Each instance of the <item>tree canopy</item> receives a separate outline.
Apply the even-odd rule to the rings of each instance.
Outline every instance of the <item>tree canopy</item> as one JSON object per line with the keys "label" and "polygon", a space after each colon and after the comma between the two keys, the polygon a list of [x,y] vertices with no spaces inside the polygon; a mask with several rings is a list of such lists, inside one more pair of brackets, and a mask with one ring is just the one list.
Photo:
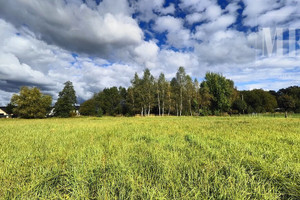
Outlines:
{"label": "tree canopy", "polygon": [[64,83],[65,86],[61,92],[59,92],[59,97],[54,107],[55,109],[55,116],[62,117],[70,117],[73,111],[74,113],[75,109],[76,99],[76,95],[72,82],[70,81],[68,81]]}
{"label": "tree canopy", "polygon": [[23,118],[42,118],[46,117],[47,111],[48,113],[51,107],[52,100],[52,96],[42,94],[38,88],[34,87],[35,88],[31,88],[24,86],[26,87],[22,87],[19,94],[15,94],[12,96],[10,106],[14,108],[12,110],[14,115],[16,115]]}
{"label": "tree canopy", "polygon": [[222,112],[227,112],[230,108],[232,102],[231,101],[234,90],[235,90],[233,81],[225,78],[225,77],[220,74],[209,72],[205,74],[205,79],[204,84],[205,82],[208,89],[208,93],[209,93],[211,97],[211,101],[210,108],[211,106],[211,111],[215,114]]}
{"label": "tree canopy", "polygon": [[[148,116],[152,113],[160,116],[167,115],[175,115],[179,116],[184,115],[218,115],[224,113],[238,113],[242,114],[251,113],[275,112],[278,107],[296,112],[299,102],[299,91],[297,86],[279,90],[278,92],[272,91],[265,91],[261,89],[256,89],[249,91],[237,91],[232,80],[228,79],[221,74],[210,72],[206,73],[205,78],[200,84],[196,78],[194,80],[188,75],[183,67],[179,67],[175,76],[169,82],[162,72],[156,79],[151,73],[149,69],[145,69],[141,77],[136,73],[131,81],[131,85],[128,89],[113,87],[104,89],[82,105],[84,110],[88,107],[91,109],[88,115],[95,115],[100,107],[105,115],[116,115],[120,114],[127,115],[134,115],[139,114],[142,116]],[[80,114],[87,115],[86,111]]]}
{"label": "tree canopy", "polygon": [[[300,113],[300,87],[294,86],[277,91],[266,91],[259,89],[240,91],[236,89],[232,80],[228,79],[221,74],[210,72],[206,73],[204,80],[200,83],[194,78],[187,74],[184,67],[179,67],[176,74],[171,80],[167,80],[164,74],[160,73],[158,77],[154,77],[149,69],[146,68],[141,75],[135,74],[130,85],[127,89],[123,87],[115,87],[105,88],[101,91],[97,93],[90,99],[81,104],[80,111],[81,115],[94,116],[111,115],[109,116],[126,115],[135,115],[148,116],[152,114],[161,116],[168,115],[175,115],[179,116],[184,115],[196,116],[205,115],[216,115],[230,113],[240,114],[255,113],[274,112],[279,110],[289,112],[296,112]],[[31,89],[25,87],[20,90],[20,96],[15,94],[9,107],[17,114],[21,117],[31,118],[44,117],[51,101],[47,96],[40,93],[39,89],[35,88]],[[76,95],[72,82],[68,81],[61,92],[59,92],[59,97],[55,105],[55,116],[62,117],[68,117],[75,111]]]}

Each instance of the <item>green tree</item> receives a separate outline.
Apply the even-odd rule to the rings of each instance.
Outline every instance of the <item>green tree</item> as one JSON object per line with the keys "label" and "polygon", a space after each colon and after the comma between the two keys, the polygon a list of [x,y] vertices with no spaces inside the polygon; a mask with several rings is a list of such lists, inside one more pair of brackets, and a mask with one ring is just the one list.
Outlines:
{"label": "green tree", "polygon": [[289,87],[285,89],[280,89],[277,94],[279,95],[277,96],[287,95],[291,96],[294,100],[295,102],[295,106],[292,110],[297,113],[300,113],[300,87],[298,86],[292,86],[290,87]]}
{"label": "green tree", "polygon": [[209,89],[206,82],[202,82],[200,86],[200,92],[199,90],[200,98],[200,103],[199,101],[200,107],[199,114],[202,115],[207,115],[211,114],[210,112],[210,108],[211,104],[212,96],[210,93]]}
{"label": "green tree", "polygon": [[126,104],[128,108],[128,113],[126,114],[132,115],[136,114],[136,113],[139,108],[136,108],[136,99],[133,87],[132,86],[127,89]]}
{"label": "green tree", "polygon": [[124,99],[122,97],[117,87],[112,87],[110,88],[106,88],[101,92],[96,95],[96,100],[99,104],[105,115],[109,115],[114,116],[120,114],[122,114],[122,103]]}
{"label": "green tree", "polygon": [[192,80],[192,78],[188,75],[184,78],[186,79],[185,84],[186,84],[185,87],[185,92],[186,90],[185,94],[188,106],[188,111],[191,116],[193,115],[192,108],[193,100],[195,96],[195,91],[196,91],[194,83]]}
{"label": "green tree", "polygon": [[287,117],[287,113],[288,111],[292,111],[295,107],[296,103],[295,105],[295,99],[294,101],[293,97],[290,96],[285,94],[285,95],[280,96],[278,99],[279,106],[285,110],[285,117]]}
{"label": "green tree", "polygon": [[144,113],[145,103],[145,95],[143,91],[142,79],[140,78],[139,77],[137,73],[135,73],[134,77],[131,81],[132,86],[128,88],[128,90],[127,103],[128,101],[131,108],[132,106],[133,113],[136,114],[137,114],[139,111],[142,117]]}
{"label": "green tree", "polygon": [[161,72],[157,81],[157,99],[158,103],[159,115],[160,115],[164,116],[165,112],[165,107],[167,99],[168,85],[168,83],[166,79],[165,80],[165,75],[162,73]]}
{"label": "green tree", "polygon": [[93,99],[90,99],[81,104],[80,107],[79,111],[81,115],[88,116],[96,116],[97,114],[97,104],[95,98],[91,98]]}
{"label": "green tree", "polygon": [[201,100],[200,89],[200,85],[197,79],[195,77],[194,81],[193,85],[194,84],[195,91],[193,105],[194,103],[194,108],[197,114],[198,115],[199,115],[200,105]]}
{"label": "green tree", "polygon": [[142,96],[145,96],[145,102],[144,115],[146,115],[146,113],[149,117],[154,101],[154,95],[155,91],[154,82],[154,78],[151,74],[149,69],[145,69],[144,72],[142,82],[142,92],[145,94]]}
{"label": "green tree", "polygon": [[14,105],[10,102],[11,103],[8,103],[6,107],[7,111],[7,114],[11,115],[12,113],[13,115],[13,109],[17,107]]}
{"label": "green tree", "polygon": [[63,84],[65,85],[62,91],[60,92],[59,93],[59,97],[54,107],[55,109],[55,116],[62,117],[70,117],[72,112],[76,111],[75,110],[76,98],[76,94],[73,85],[71,81],[68,81]]}
{"label": "green tree", "polygon": [[179,116],[180,104],[181,100],[180,102],[180,87],[176,79],[177,78],[173,78],[170,83],[170,94],[171,98],[170,105],[170,110],[175,112],[176,112],[176,115]]}
{"label": "green tree", "polygon": [[232,110],[237,110],[239,114],[240,113],[244,114],[244,113],[247,108],[247,105],[245,101],[242,99],[236,99],[233,103],[232,108],[234,109]]}
{"label": "green tree", "polygon": [[168,116],[169,116],[171,111],[172,105],[172,90],[170,82],[166,82],[166,106],[168,109]]}
{"label": "green tree", "polygon": [[183,100],[184,96],[183,98],[186,82],[186,73],[184,67],[180,66],[176,74],[176,80],[178,85],[179,91],[179,116],[183,115],[182,114],[183,106]]}
{"label": "green tree", "polygon": [[274,96],[269,92],[265,91],[261,89],[253,89],[255,90],[247,91],[243,91],[239,92],[243,95],[245,101],[247,104],[247,113],[251,113],[254,112],[259,113],[270,112],[274,112],[274,111],[277,106],[277,101],[275,96]]}
{"label": "green tree", "polygon": [[120,99],[121,114],[125,115],[129,115],[127,114],[131,113],[130,108],[127,103],[127,99],[128,93],[127,89],[121,86],[117,89],[119,90],[119,94],[121,101]]}
{"label": "green tree", "polygon": [[10,104],[14,107],[13,110],[13,114],[14,114],[22,118],[42,118],[46,117],[47,112],[49,112],[51,105],[52,101],[52,97],[48,95],[43,95],[38,88],[34,87],[34,88],[25,87],[21,87],[20,94],[14,94],[11,99],[11,103]]}
{"label": "green tree", "polygon": [[232,96],[234,89],[234,85],[232,80],[227,79],[223,76],[220,74],[208,72],[205,77],[205,82],[207,86],[212,97],[211,102],[211,109],[214,114],[221,112],[227,112],[231,106],[231,102]]}

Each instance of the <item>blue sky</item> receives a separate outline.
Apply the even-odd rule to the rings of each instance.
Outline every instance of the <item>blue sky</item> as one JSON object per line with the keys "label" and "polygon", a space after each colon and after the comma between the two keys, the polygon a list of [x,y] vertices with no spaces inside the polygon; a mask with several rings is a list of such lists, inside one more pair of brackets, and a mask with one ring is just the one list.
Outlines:
{"label": "blue sky", "polygon": [[[174,76],[179,66],[184,66],[188,74],[197,78],[201,81],[207,71],[218,72],[233,80],[239,90],[261,88],[268,90],[276,90],[293,85],[300,85],[300,54],[299,50],[300,44],[300,3],[296,0],[180,0],[173,1],[169,0],[63,0],[49,1],[31,0],[27,1],[21,0],[8,1],[0,0],[0,106],[8,103],[13,93],[17,93],[21,85],[37,86],[44,92],[52,95],[56,100],[58,92],[62,89],[64,81],[70,80],[73,82],[80,102],[89,98],[95,93],[106,87],[115,86],[128,86],[135,72],[141,74],[147,66],[156,77],[162,72],[170,79]],[[273,54],[263,55],[268,45],[273,48]],[[281,28],[284,33],[282,38],[280,32]],[[278,44],[282,41],[282,48]],[[289,38],[294,35],[294,39]]]}

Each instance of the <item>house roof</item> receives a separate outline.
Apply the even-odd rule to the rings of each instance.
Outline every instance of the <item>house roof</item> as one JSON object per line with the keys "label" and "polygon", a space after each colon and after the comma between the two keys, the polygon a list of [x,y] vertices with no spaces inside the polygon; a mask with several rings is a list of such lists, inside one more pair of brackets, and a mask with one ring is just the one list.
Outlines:
{"label": "house roof", "polygon": [[6,107],[0,107],[0,113],[3,113],[7,115],[7,111]]}
{"label": "house roof", "polygon": [[7,112],[7,107],[5,106],[0,106],[0,109],[6,112]]}

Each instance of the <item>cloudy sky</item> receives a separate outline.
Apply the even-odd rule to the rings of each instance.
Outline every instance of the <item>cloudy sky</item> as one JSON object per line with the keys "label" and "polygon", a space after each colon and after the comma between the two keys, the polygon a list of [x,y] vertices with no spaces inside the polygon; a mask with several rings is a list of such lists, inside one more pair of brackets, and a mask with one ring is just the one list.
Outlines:
{"label": "cloudy sky", "polygon": [[[293,85],[300,85],[300,54],[299,50],[300,20],[300,1],[296,0],[156,0],[53,0],[49,1],[41,0],[0,0],[0,105],[7,105],[13,93],[19,92],[20,86],[38,86],[44,93],[51,94],[55,100],[58,92],[63,88],[64,81],[71,80],[75,87],[79,102],[89,98],[95,93],[106,87],[115,86],[128,86],[135,72],[141,73],[147,66],[156,77],[159,73],[164,72],[169,79],[174,76],[179,66],[184,66],[188,74],[201,81],[207,71],[218,72],[233,80],[239,90],[246,89],[262,88],[266,90],[274,90]],[[280,46],[274,46],[274,53],[265,55],[263,42],[265,37],[262,28],[270,28],[271,38],[276,38],[273,33],[279,28],[283,29],[282,41],[284,45],[281,49],[285,54],[281,55],[275,52]],[[296,29],[293,39],[287,33],[292,29]],[[288,50],[285,45],[292,43],[296,47]]]}

